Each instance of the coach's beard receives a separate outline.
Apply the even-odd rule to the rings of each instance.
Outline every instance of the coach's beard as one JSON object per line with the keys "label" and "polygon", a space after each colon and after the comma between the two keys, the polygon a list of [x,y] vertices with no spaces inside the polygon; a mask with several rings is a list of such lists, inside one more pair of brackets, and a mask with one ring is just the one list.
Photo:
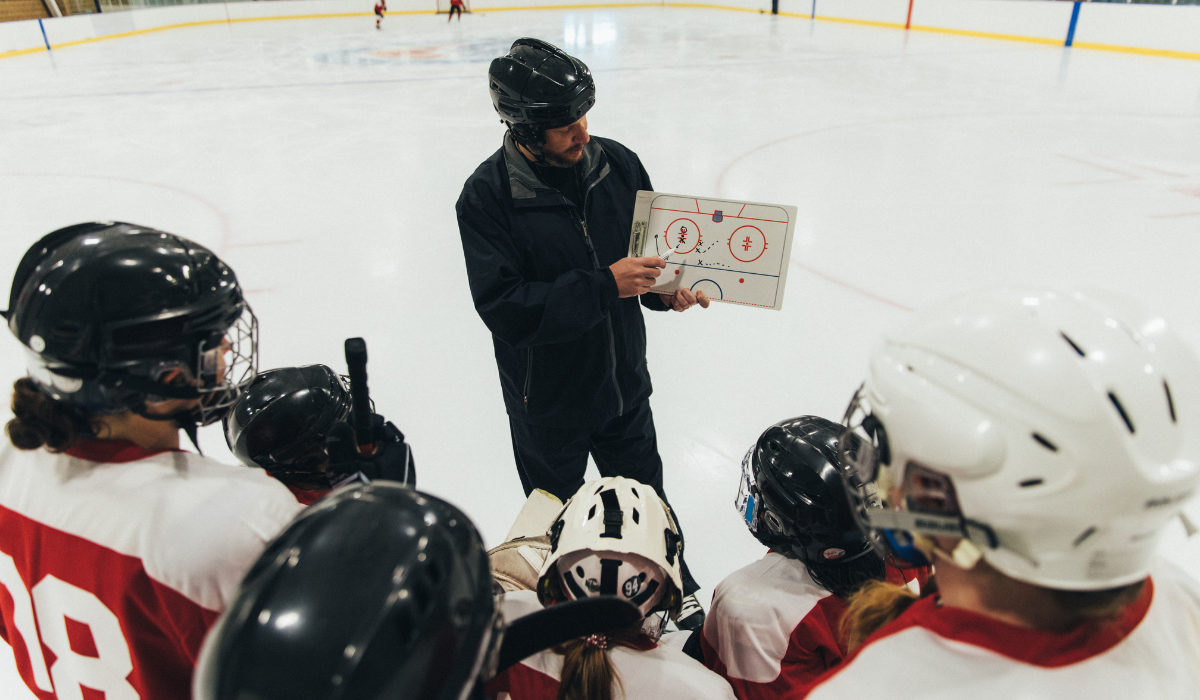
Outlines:
{"label": "coach's beard", "polygon": [[545,146],[542,147],[542,157],[546,165],[561,168],[569,168],[578,163],[582,156],[584,145],[578,144],[562,151],[555,151],[550,149]]}

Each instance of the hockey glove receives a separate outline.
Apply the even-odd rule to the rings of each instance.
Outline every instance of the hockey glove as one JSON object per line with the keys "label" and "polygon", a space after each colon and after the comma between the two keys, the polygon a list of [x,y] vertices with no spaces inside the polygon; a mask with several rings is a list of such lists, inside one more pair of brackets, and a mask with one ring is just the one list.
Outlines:
{"label": "hockey glove", "polygon": [[357,448],[354,430],[348,423],[338,423],[330,429],[326,439],[326,448],[329,459],[329,471],[350,474],[360,473],[369,481],[380,479],[400,482],[415,487],[416,481],[415,466],[411,450],[405,441],[404,436],[396,426],[379,414],[372,414],[372,429],[374,440],[374,452],[370,455],[362,455]]}

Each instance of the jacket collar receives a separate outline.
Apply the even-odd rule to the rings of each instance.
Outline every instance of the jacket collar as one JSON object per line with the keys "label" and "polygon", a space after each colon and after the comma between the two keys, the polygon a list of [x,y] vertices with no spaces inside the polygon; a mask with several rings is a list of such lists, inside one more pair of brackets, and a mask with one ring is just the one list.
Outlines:
{"label": "jacket collar", "polygon": [[[528,160],[522,155],[510,133],[504,135],[504,158],[508,174],[511,196],[515,206],[542,206],[568,203],[558,191],[542,183]],[[610,173],[610,167],[603,149],[598,140],[592,138],[584,148],[580,164],[583,185],[582,189],[585,194]]]}

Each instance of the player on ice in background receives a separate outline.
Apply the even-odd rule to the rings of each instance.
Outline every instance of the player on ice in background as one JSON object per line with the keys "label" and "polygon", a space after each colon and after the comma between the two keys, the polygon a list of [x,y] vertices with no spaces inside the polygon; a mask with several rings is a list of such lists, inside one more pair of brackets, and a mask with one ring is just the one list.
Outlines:
{"label": "player on ice in background", "polygon": [[929,573],[926,568],[902,570],[885,564],[859,529],[848,506],[837,465],[842,426],[820,417],[805,416],[780,422],[764,432],[742,461],[742,482],[737,504],[747,525],[758,541],[772,549],[761,559],[737,571],[718,584],[699,640],[706,665],[727,679],[740,700],[763,700],[801,696],[824,672],[840,663],[848,651],[839,626],[849,597],[870,580],[919,589]]}
{"label": "player on ice in background", "polygon": [[374,11],[377,18],[376,21],[376,28],[381,30],[381,22],[384,17],[386,10],[387,12],[386,0],[379,0],[374,6]]}
{"label": "player on ice in background", "polygon": [[[336,487],[352,481],[393,480],[415,486],[415,467],[410,449],[397,427],[377,414],[372,414],[375,436],[375,450],[370,456],[361,456],[353,447],[353,438],[343,435],[352,407],[350,390],[343,378],[324,364],[300,367],[271,369],[257,375],[224,420],[224,432],[231,451],[243,464],[264,469],[287,486],[301,503],[310,504]],[[333,465],[327,444],[331,441],[345,445],[349,450],[333,450]]]}
{"label": "player on ice in background", "polygon": [[448,17],[448,23],[454,16],[456,12],[461,23],[464,3],[463,0],[450,0],[450,5]]}
{"label": "player on ice in background", "polygon": [[286,488],[260,471],[227,465],[178,449],[181,427],[194,439],[196,427],[219,421],[255,373],[257,324],[232,270],[207,249],[178,236],[130,224],[105,222],[71,226],[46,235],[25,254],[16,270],[6,318],[10,330],[25,347],[29,375],[16,381],[7,433],[12,445],[0,450],[0,584],[7,602],[0,610],[0,634],[12,647],[20,676],[38,698],[82,698],[86,686],[96,697],[187,700],[195,660],[206,632],[266,544],[301,508]]}
{"label": "player on ice in background", "polygon": [[346,485],[305,511],[270,546],[247,575],[237,596],[207,639],[197,669],[193,700],[212,700],[483,700],[482,685],[499,670],[573,636],[611,630],[639,617],[632,604],[613,599],[571,603],[524,618],[506,627],[499,610],[503,594],[494,586],[480,536],[467,515],[449,503],[394,482]]}
{"label": "player on ice in background", "polygon": [[497,676],[486,687],[488,698],[519,700],[556,700],[561,697],[584,700],[657,700],[661,698],[717,699],[730,700],[734,697],[728,683],[679,650],[659,642],[668,617],[677,617],[682,604],[680,561],[684,543],[671,512],[651,487],[627,478],[611,477],[585,483],[559,514],[550,529],[550,553],[541,568],[536,591],[512,591],[505,596],[504,615],[510,621],[548,606],[589,598],[616,597],[636,604],[642,617],[618,632],[573,640],[525,660]]}
{"label": "player on ice in background", "polygon": [[[662,466],[649,399],[652,388],[646,361],[646,332],[640,308],[681,311],[709,300],[684,289],[675,297],[647,293],[665,264],[659,257],[627,258],[636,191],[653,189],[637,155],[613,140],[588,136],[586,114],[595,102],[595,88],[588,66],[549,43],[525,37],[514,42],[508,54],[491,62],[488,79],[495,109],[508,128],[501,148],[476,169],[466,182],[456,208],[472,296],[476,310],[491,331],[517,468],[526,496],[539,487],[566,501],[582,485],[590,452],[603,476],[625,476],[653,486],[665,500]],[[704,612],[693,594],[698,588],[684,563],[684,629],[701,626]]]}
{"label": "player on ice in background", "polygon": [[868,587],[852,599],[848,617],[852,655],[808,696],[823,700],[876,694],[885,681],[888,699],[931,698],[1092,700],[1099,697],[1180,700],[1200,695],[1200,584],[1155,554],[1161,531],[1178,516],[1200,481],[1200,367],[1193,352],[1163,319],[1118,294],[1026,289],[990,289],[959,296],[918,313],[906,327],[885,337],[872,352],[868,377],[848,408],[845,421],[862,439],[844,444],[841,461],[855,512],[873,540],[911,561],[935,563],[938,593],[923,598]]}

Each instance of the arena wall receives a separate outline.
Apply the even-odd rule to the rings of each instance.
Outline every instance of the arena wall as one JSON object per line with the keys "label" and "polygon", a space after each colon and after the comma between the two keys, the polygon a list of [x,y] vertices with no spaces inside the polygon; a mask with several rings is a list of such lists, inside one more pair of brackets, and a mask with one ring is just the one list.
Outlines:
{"label": "arena wall", "polygon": [[[370,15],[368,0],[277,0],[270,2],[240,2],[169,6],[108,13],[0,23],[0,58],[45,51],[48,43],[52,49],[164,30],[219,23]],[[1074,39],[1076,49],[1126,52],[1180,59],[1200,60],[1200,6],[1137,5],[1104,3],[1082,3]],[[1033,0],[912,0],[911,31],[945,33],[1062,46],[1068,33],[1074,3]],[[828,21],[903,30],[907,21],[910,0],[779,0],[781,19]],[[648,2],[636,0],[471,0],[474,12],[605,7],[659,6],[682,12],[699,8],[769,13],[771,0],[714,0],[710,2]],[[433,12],[432,0],[392,0],[391,14]]]}

